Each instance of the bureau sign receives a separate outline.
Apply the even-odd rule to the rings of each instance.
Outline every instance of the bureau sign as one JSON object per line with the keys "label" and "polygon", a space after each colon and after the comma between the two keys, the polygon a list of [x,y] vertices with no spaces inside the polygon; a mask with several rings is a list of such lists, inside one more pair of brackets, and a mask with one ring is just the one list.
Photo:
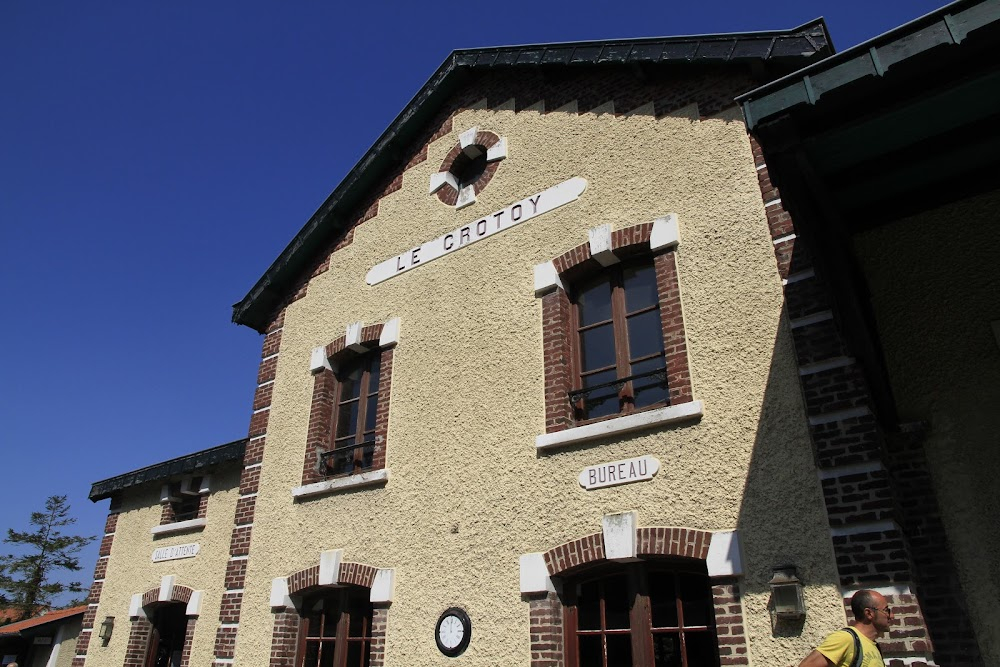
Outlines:
{"label": "bureau sign", "polygon": [[585,468],[580,474],[578,479],[581,486],[588,490],[605,487],[652,479],[659,469],[660,463],[656,457],[648,456],[599,464]]}

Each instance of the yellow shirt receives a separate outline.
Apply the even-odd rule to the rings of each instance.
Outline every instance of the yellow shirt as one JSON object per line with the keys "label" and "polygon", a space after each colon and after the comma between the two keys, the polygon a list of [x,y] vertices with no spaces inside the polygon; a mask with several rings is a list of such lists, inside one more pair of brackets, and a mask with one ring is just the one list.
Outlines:
{"label": "yellow shirt", "polygon": [[[836,667],[851,667],[854,657],[854,640],[852,634],[846,630],[840,630],[830,634],[816,649],[816,650],[832,661]],[[863,656],[861,667],[882,667],[884,663],[879,649],[875,643],[859,631],[858,635],[860,640]]]}

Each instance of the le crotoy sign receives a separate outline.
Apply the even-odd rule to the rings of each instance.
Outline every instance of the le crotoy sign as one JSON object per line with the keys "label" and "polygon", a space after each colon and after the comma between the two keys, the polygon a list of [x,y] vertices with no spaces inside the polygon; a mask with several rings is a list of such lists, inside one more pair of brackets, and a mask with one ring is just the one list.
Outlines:
{"label": "le crotoy sign", "polygon": [[467,224],[439,237],[384,261],[371,268],[366,276],[367,285],[375,285],[450,253],[464,248],[476,242],[574,201],[582,194],[588,182],[582,177],[575,177]]}
{"label": "le crotoy sign", "polygon": [[200,549],[200,545],[196,543],[185,544],[158,548],[152,554],[152,561],[157,562],[173,560],[193,557],[197,555]]}
{"label": "le crotoy sign", "polygon": [[581,486],[588,490],[605,487],[652,479],[659,469],[661,463],[654,457],[647,455],[642,457],[599,464],[585,468],[580,474],[578,479]]}

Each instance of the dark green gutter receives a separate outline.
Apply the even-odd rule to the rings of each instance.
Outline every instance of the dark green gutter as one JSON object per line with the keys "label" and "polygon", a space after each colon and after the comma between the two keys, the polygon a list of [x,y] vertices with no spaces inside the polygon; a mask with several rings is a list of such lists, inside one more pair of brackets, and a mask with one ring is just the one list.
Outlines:
{"label": "dark green gutter", "polygon": [[1000,20],[1000,0],[959,0],[874,38],[737,97],[737,101],[741,106],[749,130],[753,130],[760,122],[783,113],[799,105],[815,105],[824,94],[868,77],[882,77],[895,65],[940,45],[959,44],[973,31]]}
{"label": "dark green gutter", "polygon": [[291,241],[244,298],[233,306],[233,321],[263,332],[277,306],[314,259],[345,228],[347,216],[388,171],[398,167],[406,150],[424,126],[455,91],[479,73],[495,69],[636,64],[643,66],[681,63],[714,64],[758,61],[786,65],[831,53],[833,49],[824,21],[820,18],[790,30],[546,44],[455,50],[443,63]]}

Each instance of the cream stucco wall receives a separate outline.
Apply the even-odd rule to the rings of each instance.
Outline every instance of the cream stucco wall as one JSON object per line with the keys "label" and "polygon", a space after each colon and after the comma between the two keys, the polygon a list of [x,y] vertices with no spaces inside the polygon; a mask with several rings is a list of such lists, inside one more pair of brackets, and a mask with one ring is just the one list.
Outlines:
{"label": "cream stucco wall", "polygon": [[936,493],[970,614],[986,664],[1000,664],[1000,613],[995,602],[1000,596],[1000,533],[996,525],[1000,510],[1000,487],[995,472],[1000,466],[1000,346],[990,324],[1000,319],[1000,236],[996,231],[1000,192],[994,192],[861,234],[854,242],[868,281],[895,398],[902,422],[926,422],[929,428],[924,443]]}
{"label": "cream stucco wall", "polygon": [[[746,570],[742,589],[753,664],[791,664],[830,630],[844,622],[835,566],[803,410],[781,289],[745,129],[732,114],[700,121],[694,108],[664,117],[470,110],[457,114],[453,132],[430,145],[426,161],[404,173],[402,189],[381,200],[378,216],[357,228],[352,244],[333,255],[330,270],[311,281],[307,295],[286,311],[263,464],[236,656],[237,665],[266,665],[272,625],[268,602],[271,580],[317,563],[322,550],[344,548],[344,559],[395,569],[397,582],[388,622],[386,664],[412,667],[453,664],[434,647],[433,628],[439,613],[452,604],[467,608],[474,622],[473,641],[461,659],[462,665],[528,665],[528,606],[519,595],[517,558],[599,530],[602,514],[636,509],[640,526],[663,525],[741,531]],[[617,228],[652,220],[668,212],[678,213],[682,238],[678,263],[695,398],[706,405],[700,422],[539,454],[533,440],[544,428],[541,302],[533,295],[533,266],[586,241],[588,229],[608,222]],[[290,490],[300,484],[313,381],[309,371],[310,349],[331,342],[352,322],[378,323],[396,316],[402,320],[401,340],[395,351],[387,448],[388,485],[293,502]],[[387,258],[577,175],[589,183],[580,200],[376,286],[365,285],[365,272]],[[475,204],[457,212],[427,194],[428,179],[464,130],[476,126],[507,137],[511,153]],[[808,618],[801,632],[774,638],[766,608],[771,567],[794,562],[807,585]],[[646,454],[658,456],[663,468],[653,481],[587,492],[576,481],[586,465]],[[129,533],[121,538],[145,558],[149,538]],[[218,604],[218,583],[206,601],[206,609]],[[163,568],[193,578],[180,564]]]}
{"label": "cream stucco wall", "polygon": [[70,667],[74,657],[77,639],[82,626],[82,617],[78,617],[64,624],[62,629],[61,640],[58,644],[58,653],[53,667]]}
{"label": "cream stucco wall", "polygon": [[[95,621],[95,636],[90,642],[87,654],[87,666],[119,666],[123,663],[130,633],[129,604],[133,594],[142,594],[153,588],[159,588],[163,575],[176,575],[175,584],[204,591],[200,616],[196,622],[191,665],[211,665],[223,589],[223,584],[238,493],[239,469],[235,463],[212,473],[211,492],[206,513],[206,526],[201,530],[154,537],[150,530],[161,523],[160,484],[156,483],[126,491],[123,495],[122,510],[118,517],[108,566]],[[196,557],[155,563],[151,561],[153,551],[161,547],[198,542],[200,550]],[[107,646],[96,637],[96,630],[107,615],[115,618],[114,632]]]}

